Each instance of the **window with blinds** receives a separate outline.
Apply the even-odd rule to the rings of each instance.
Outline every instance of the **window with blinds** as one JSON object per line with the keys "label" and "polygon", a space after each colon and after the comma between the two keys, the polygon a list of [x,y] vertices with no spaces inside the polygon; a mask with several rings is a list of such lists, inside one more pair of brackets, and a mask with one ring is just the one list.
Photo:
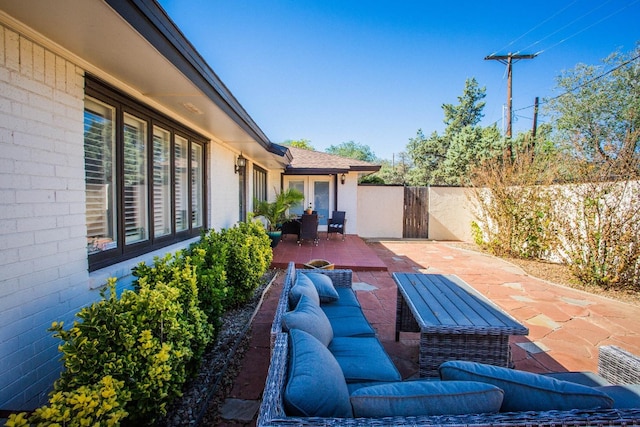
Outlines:
{"label": "window with blinds", "polygon": [[171,136],[170,132],[155,125],[153,133],[153,213],[154,235],[158,237],[166,236],[172,234],[173,230],[173,222],[171,217],[172,205],[171,176]]}
{"label": "window with blinds", "polygon": [[147,208],[148,204],[147,181],[147,157],[148,153],[146,133],[147,123],[128,114],[124,114],[124,164],[123,168],[124,184],[124,221],[125,243],[130,244],[140,242],[148,239],[148,217]]}
{"label": "window with blinds", "polygon": [[206,223],[205,142],[204,138],[159,113],[124,96],[105,84],[87,76],[84,119],[84,130],[87,248],[90,272],[200,234]]}
{"label": "window with blinds", "polygon": [[253,186],[254,198],[260,201],[267,201],[267,173],[265,170],[254,165],[253,172]]}
{"label": "window with blinds", "polygon": [[115,212],[116,189],[114,180],[115,172],[115,164],[114,160],[115,150],[114,117],[115,109],[100,102],[88,99],[85,104],[84,127],[86,212],[87,236],[87,248],[89,254],[95,253],[114,248],[117,244],[117,232]]}
{"label": "window with blinds", "polygon": [[203,211],[203,169],[202,167],[204,158],[203,147],[197,144],[192,144],[191,149],[191,215],[192,227],[201,227],[203,223],[202,213]]}
{"label": "window with blinds", "polygon": [[174,152],[175,160],[175,188],[176,210],[175,219],[176,217],[176,227],[177,231],[183,231],[189,228],[188,217],[189,219],[188,182],[188,142],[186,138],[176,136],[175,141],[175,148]]}

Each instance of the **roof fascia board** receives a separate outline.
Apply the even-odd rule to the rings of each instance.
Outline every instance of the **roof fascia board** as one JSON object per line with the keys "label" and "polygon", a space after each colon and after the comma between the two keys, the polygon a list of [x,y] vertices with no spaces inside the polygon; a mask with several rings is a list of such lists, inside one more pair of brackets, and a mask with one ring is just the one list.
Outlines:
{"label": "roof fascia board", "polygon": [[348,173],[350,169],[340,168],[287,168],[284,173],[286,175],[322,175],[344,173]]}
{"label": "roof fascia board", "polygon": [[105,0],[108,4],[187,77],[210,99],[266,150],[272,152],[271,142],[209,66],[164,11],[157,3],[146,0]]}

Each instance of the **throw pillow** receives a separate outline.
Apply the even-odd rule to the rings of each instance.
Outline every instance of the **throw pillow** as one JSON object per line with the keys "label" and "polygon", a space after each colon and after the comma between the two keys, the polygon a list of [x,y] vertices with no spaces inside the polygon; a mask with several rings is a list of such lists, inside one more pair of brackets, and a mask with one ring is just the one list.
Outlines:
{"label": "throw pillow", "polygon": [[450,361],[442,364],[439,368],[440,375],[442,380],[456,380],[485,382],[497,386],[505,392],[501,411],[534,411],[609,408],[613,407],[613,400],[605,394],[593,388],[532,373],[479,363],[462,361]]}
{"label": "throw pillow", "polygon": [[419,416],[491,413],[496,412],[500,409],[503,399],[504,392],[497,387],[485,383],[466,381],[410,381],[377,385],[361,388],[352,393],[350,399],[355,417]]}
{"label": "throw pillow", "polygon": [[326,347],[311,335],[303,331],[294,329],[289,332],[289,361],[288,378],[283,397],[285,409],[288,415],[310,417],[353,417],[347,386],[340,367],[335,359]]}
{"label": "throw pillow", "polygon": [[296,309],[288,312],[283,315],[283,327],[285,331],[293,329],[297,329],[302,330],[312,335],[327,347],[333,338],[333,331],[329,320],[322,310],[310,297],[303,295],[300,299]]}
{"label": "throw pillow", "polygon": [[301,296],[306,295],[308,296],[319,305],[320,301],[318,293],[314,284],[306,275],[298,273],[294,286],[290,289],[289,296],[289,305],[291,309],[294,309],[297,305]]}
{"label": "throw pillow", "polygon": [[328,276],[324,274],[320,273],[302,273],[305,275],[311,280],[319,294],[319,298],[321,303],[331,303],[336,301],[340,298],[333,284],[332,279]]}

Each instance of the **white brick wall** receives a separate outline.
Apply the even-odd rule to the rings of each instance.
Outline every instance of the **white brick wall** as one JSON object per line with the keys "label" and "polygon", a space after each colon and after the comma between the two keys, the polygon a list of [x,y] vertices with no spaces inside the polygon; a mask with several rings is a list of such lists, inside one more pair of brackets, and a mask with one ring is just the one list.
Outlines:
{"label": "white brick wall", "polygon": [[81,306],[97,298],[97,292],[90,290],[87,267],[84,208],[83,110],[84,72],[79,67],[6,27],[0,26],[0,373],[0,409],[31,409],[45,401],[48,390],[60,372],[58,342],[46,331],[54,320],[70,321]]}

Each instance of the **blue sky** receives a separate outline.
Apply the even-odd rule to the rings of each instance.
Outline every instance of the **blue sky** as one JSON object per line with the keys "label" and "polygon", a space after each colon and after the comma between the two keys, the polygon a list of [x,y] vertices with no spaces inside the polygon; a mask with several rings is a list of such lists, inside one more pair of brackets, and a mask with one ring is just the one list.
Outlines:
{"label": "blue sky", "polygon": [[640,38],[640,0],[543,0],[535,2],[476,1],[280,0],[158,0],[161,5],[270,139],[277,143],[290,139],[308,139],[319,152],[348,140],[368,145],[379,158],[390,159],[405,148],[420,127],[425,134],[444,131],[442,103],[457,104],[466,79],[474,77],[487,90],[484,125],[495,123],[502,127],[503,107],[506,103],[506,67],[498,62],[483,60],[489,54],[540,53],[535,59],[518,61],[513,67],[513,86],[514,132],[531,129],[534,99],[556,96],[556,76],[580,63],[595,65],[614,51],[630,52]]}

